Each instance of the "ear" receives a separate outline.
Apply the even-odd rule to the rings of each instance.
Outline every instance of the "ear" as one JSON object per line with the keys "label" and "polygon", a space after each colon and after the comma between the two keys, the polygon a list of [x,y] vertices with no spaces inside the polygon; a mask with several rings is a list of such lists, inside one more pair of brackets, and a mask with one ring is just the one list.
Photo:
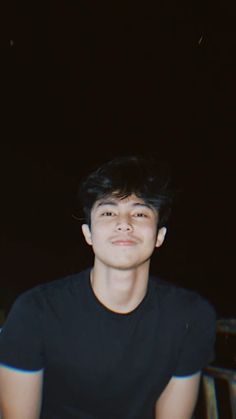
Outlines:
{"label": "ear", "polygon": [[83,224],[81,228],[82,228],[82,232],[84,236],[87,243],[87,244],[92,245],[92,241],[90,228],[89,228],[88,224]]}
{"label": "ear", "polygon": [[165,227],[163,227],[158,230],[158,231],[156,243],[156,247],[160,247],[164,241],[167,230],[167,228]]}

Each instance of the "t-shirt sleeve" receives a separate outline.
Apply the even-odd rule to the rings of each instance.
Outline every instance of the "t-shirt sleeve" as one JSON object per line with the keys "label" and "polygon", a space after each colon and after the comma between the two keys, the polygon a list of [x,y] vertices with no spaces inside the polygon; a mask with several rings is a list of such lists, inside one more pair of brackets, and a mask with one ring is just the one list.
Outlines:
{"label": "t-shirt sleeve", "polygon": [[12,307],[2,328],[0,335],[0,364],[14,368],[27,371],[36,371],[42,369],[44,365],[43,360],[42,315],[42,311],[40,302],[35,293],[28,291],[18,297]]}
{"label": "t-shirt sleeve", "polygon": [[206,300],[199,296],[191,306],[189,312],[189,317],[186,323],[186,332],[183,340],[178,358],[177,368],[173,376],[186,376],[191,375],[201,370],[214,360],[215,354],[216,321],[216,312],[212,305]]}

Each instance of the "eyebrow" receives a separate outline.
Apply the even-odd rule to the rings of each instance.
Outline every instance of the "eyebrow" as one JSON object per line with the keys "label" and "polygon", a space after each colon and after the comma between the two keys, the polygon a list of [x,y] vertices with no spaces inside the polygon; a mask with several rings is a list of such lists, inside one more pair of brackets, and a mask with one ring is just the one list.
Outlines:
{"label": "eyebrow", "polygon": [[[118,202],[113,200],[102,200],[97,204],[96,208],[100,208],[99,207],[108,205],[113,206],[118,206]],[[153,207],[150,205],[146,203],[142,203],[136,202],[132,204],[132,207],[138,207],[138,208],[142,207],[147,208],[153,210]]]}
{"label": "eyebrow", "polygon": [[111,205],[115,206],[118,204],[114,201],[110,200],[103,200],[99,202],[98,203],[96,206],[97,208],[101,206],[107,205]]}

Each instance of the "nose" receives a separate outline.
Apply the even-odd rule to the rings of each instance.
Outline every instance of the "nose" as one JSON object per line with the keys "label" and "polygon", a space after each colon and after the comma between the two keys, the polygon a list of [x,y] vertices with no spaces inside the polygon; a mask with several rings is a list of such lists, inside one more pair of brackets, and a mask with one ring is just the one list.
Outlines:
{"label": "nose", "polygon": [[119,219],[116,226],[116,230],[122,232],[128,232],[133,230],[132,224],[130,223],[128,219],[124,218],[120,219]]}

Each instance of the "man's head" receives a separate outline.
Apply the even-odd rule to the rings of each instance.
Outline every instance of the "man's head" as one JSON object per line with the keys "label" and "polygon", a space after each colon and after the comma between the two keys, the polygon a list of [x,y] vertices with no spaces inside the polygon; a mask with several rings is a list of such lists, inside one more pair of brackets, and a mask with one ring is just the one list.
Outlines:
{"label": "man's head", "polygon": [[166,170],[165,166],[156,162],[154,158],[135,155],[129,156],[121,156],[107,162],[94,171],[82,182],[79,193],[79,197],[82,204],[85,217],[85,221],[89,226],[91,222],[91,210],[97,201],[106,197],[111,196],[119,198],[125,198],[132,195],[135,195],[143,200],[147,204],[154,208],[158,214],[158,229],[166,225],[170,214],[172,199],[172,194],[170,188],[170,177]]}

